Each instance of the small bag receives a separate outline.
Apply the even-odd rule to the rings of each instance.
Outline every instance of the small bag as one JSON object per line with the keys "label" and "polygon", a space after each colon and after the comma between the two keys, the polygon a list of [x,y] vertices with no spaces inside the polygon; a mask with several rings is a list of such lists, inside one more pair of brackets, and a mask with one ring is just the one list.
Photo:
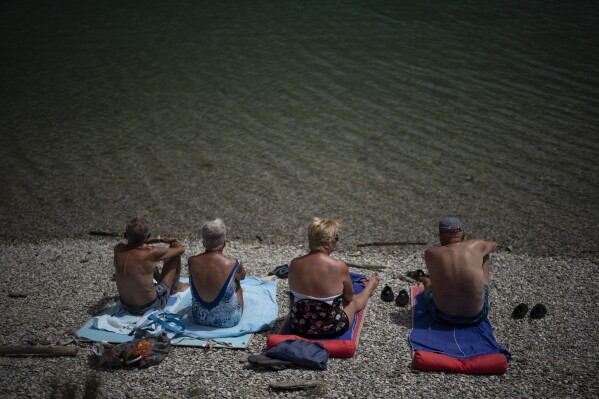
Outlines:
{"label": "small bag", "polygon": [[170,351],[171,343],[167,335],[164,333],[156,337],[151,337],[139,339],[115,345],[104,343],[96,343],[91,347],[92,356],[96,361],[99,367],[108,368],[113,368],[136,365],[140,368],[146,368],[158,364],[164,360]]}
{"label": "small bag", "polygon": [[265,355],[271,358],[282,360],[289,361],[301,366],[323,370],[326,369],[329,356],[329,352],[321,343],[317,342],[312,343],[307,341],[299,340],[285,340],[267,351]]}

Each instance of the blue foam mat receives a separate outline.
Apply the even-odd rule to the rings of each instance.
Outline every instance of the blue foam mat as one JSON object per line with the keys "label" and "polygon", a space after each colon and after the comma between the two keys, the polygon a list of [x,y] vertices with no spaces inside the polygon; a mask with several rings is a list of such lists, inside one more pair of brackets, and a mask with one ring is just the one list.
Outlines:
{"label": "blue foam mat", "polygon": [[409,340],[414,351],[419,350],[438,353],[458,359],[467,359],[479,356],[493,354],[504,354],[509,361],[512,355],[496,341],[491,324],[487,317],[477,325],[469,326],[452,326],[439,323],[432,318],[426,307],[424,296],[424,290],[419,288],[415,297],[414,294],[415,288],[412,292],[413,300],[413,326],[409,336]]}

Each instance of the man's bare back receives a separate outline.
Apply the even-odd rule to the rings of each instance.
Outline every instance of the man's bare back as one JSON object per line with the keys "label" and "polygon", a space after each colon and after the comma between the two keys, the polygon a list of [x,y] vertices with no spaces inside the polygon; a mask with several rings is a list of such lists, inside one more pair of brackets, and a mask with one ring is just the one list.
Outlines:
{"label": "man's bare back", "polygon": [[495,249],[495,245],[492,241],[476,240],[469,240],[427,249],[425,253],[425,259],[431,282],[434,300],[439,310],[450,315],[474,316],[482,309],[484,301],[484,286],[489,284],[489,271],[488,253]]}
{"label": "man's bare back", "polygon": [[[154,278],[159,284],[164,282],[166,294],[179,292],[187,288],[188,284],[178,284],[181,267],[180,257],[186,250],[176,238],[150,238],[146,223],[143,219],[135,218],[127,226],[127,231],[125,235],[127,242],[118,244],[114,247],[114,263],[117,288],[122,302],[128,306],[137,307],[148,305],[157,298],[157,289],[153,282]],[[163,243],[170,244],[169,248],[151,245],[157,243]],[[157,266],[162,260],[164,264],[160,272]]]}
{"label": "man's bare back", "polygon": [[477,321],[485,317],[488,310],[488,286],[490,279],[490,253],[496,249],[496,242],[477,239],[465,241],[465,230],[462,222],[455,218],[443,218],[439,224],[439,235],[441,246],[428,248],[425,252],[425,260],[430,277],[418,278],[425,285],[425,296],[429,310],[434,318],[440,321],[445,317],[445,322],[464,324]]}

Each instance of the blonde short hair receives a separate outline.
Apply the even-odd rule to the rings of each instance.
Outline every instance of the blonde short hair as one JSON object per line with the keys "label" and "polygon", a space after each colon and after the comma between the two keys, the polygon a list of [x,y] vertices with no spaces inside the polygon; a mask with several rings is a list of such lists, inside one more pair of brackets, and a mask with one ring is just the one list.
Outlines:
{"label": "blonde short hair", "polygon": [[226,227],[224,223],[221,219],[215,219],[215,220],[204,223],[201,231],[203,240],[203,244],[206,250],[210,251],[217,250],[224,246],[226,235]]}
{"label": "blonde short hair", "polygon": [[322,244],[335,238],[340,225],[338,222],[333,219],[314,218],[312,223],[310,225],[308,231],[309,246],[310,250],[317,250],[322,248]]}

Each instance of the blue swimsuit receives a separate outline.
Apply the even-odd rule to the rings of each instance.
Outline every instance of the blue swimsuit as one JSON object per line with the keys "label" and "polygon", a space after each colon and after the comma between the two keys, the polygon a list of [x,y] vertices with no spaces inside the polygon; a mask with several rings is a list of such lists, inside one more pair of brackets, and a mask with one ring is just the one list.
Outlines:
{"label": "blue swimsuit", "polygon": [[488,286],[484,283],[484,302],[483,307],[477,315],[468,317],[469,316],[457,316],[449,315],[439,310],[434,303],[432,290],[425,297],[425,301],[427,308],[433,319],[443,324],[456,325],[471,325],[478,324],[488,316],[489,307],[488,294]]}
{"label": "blue swimsuit", "polygon": [[[193,278],[189,279],[192,296],[192,314],[194,323],[201,325],[217,327],[232,327],[238,324],[242,315],[242,310],[236,293],[237,283],[232,279],[239,266],[239,262],[236,258],[236,263],[217,297],[210,303],[203,301],[195,289],[193,282]],[[191,275],[188,261],[188,271],[190,277]]]}

